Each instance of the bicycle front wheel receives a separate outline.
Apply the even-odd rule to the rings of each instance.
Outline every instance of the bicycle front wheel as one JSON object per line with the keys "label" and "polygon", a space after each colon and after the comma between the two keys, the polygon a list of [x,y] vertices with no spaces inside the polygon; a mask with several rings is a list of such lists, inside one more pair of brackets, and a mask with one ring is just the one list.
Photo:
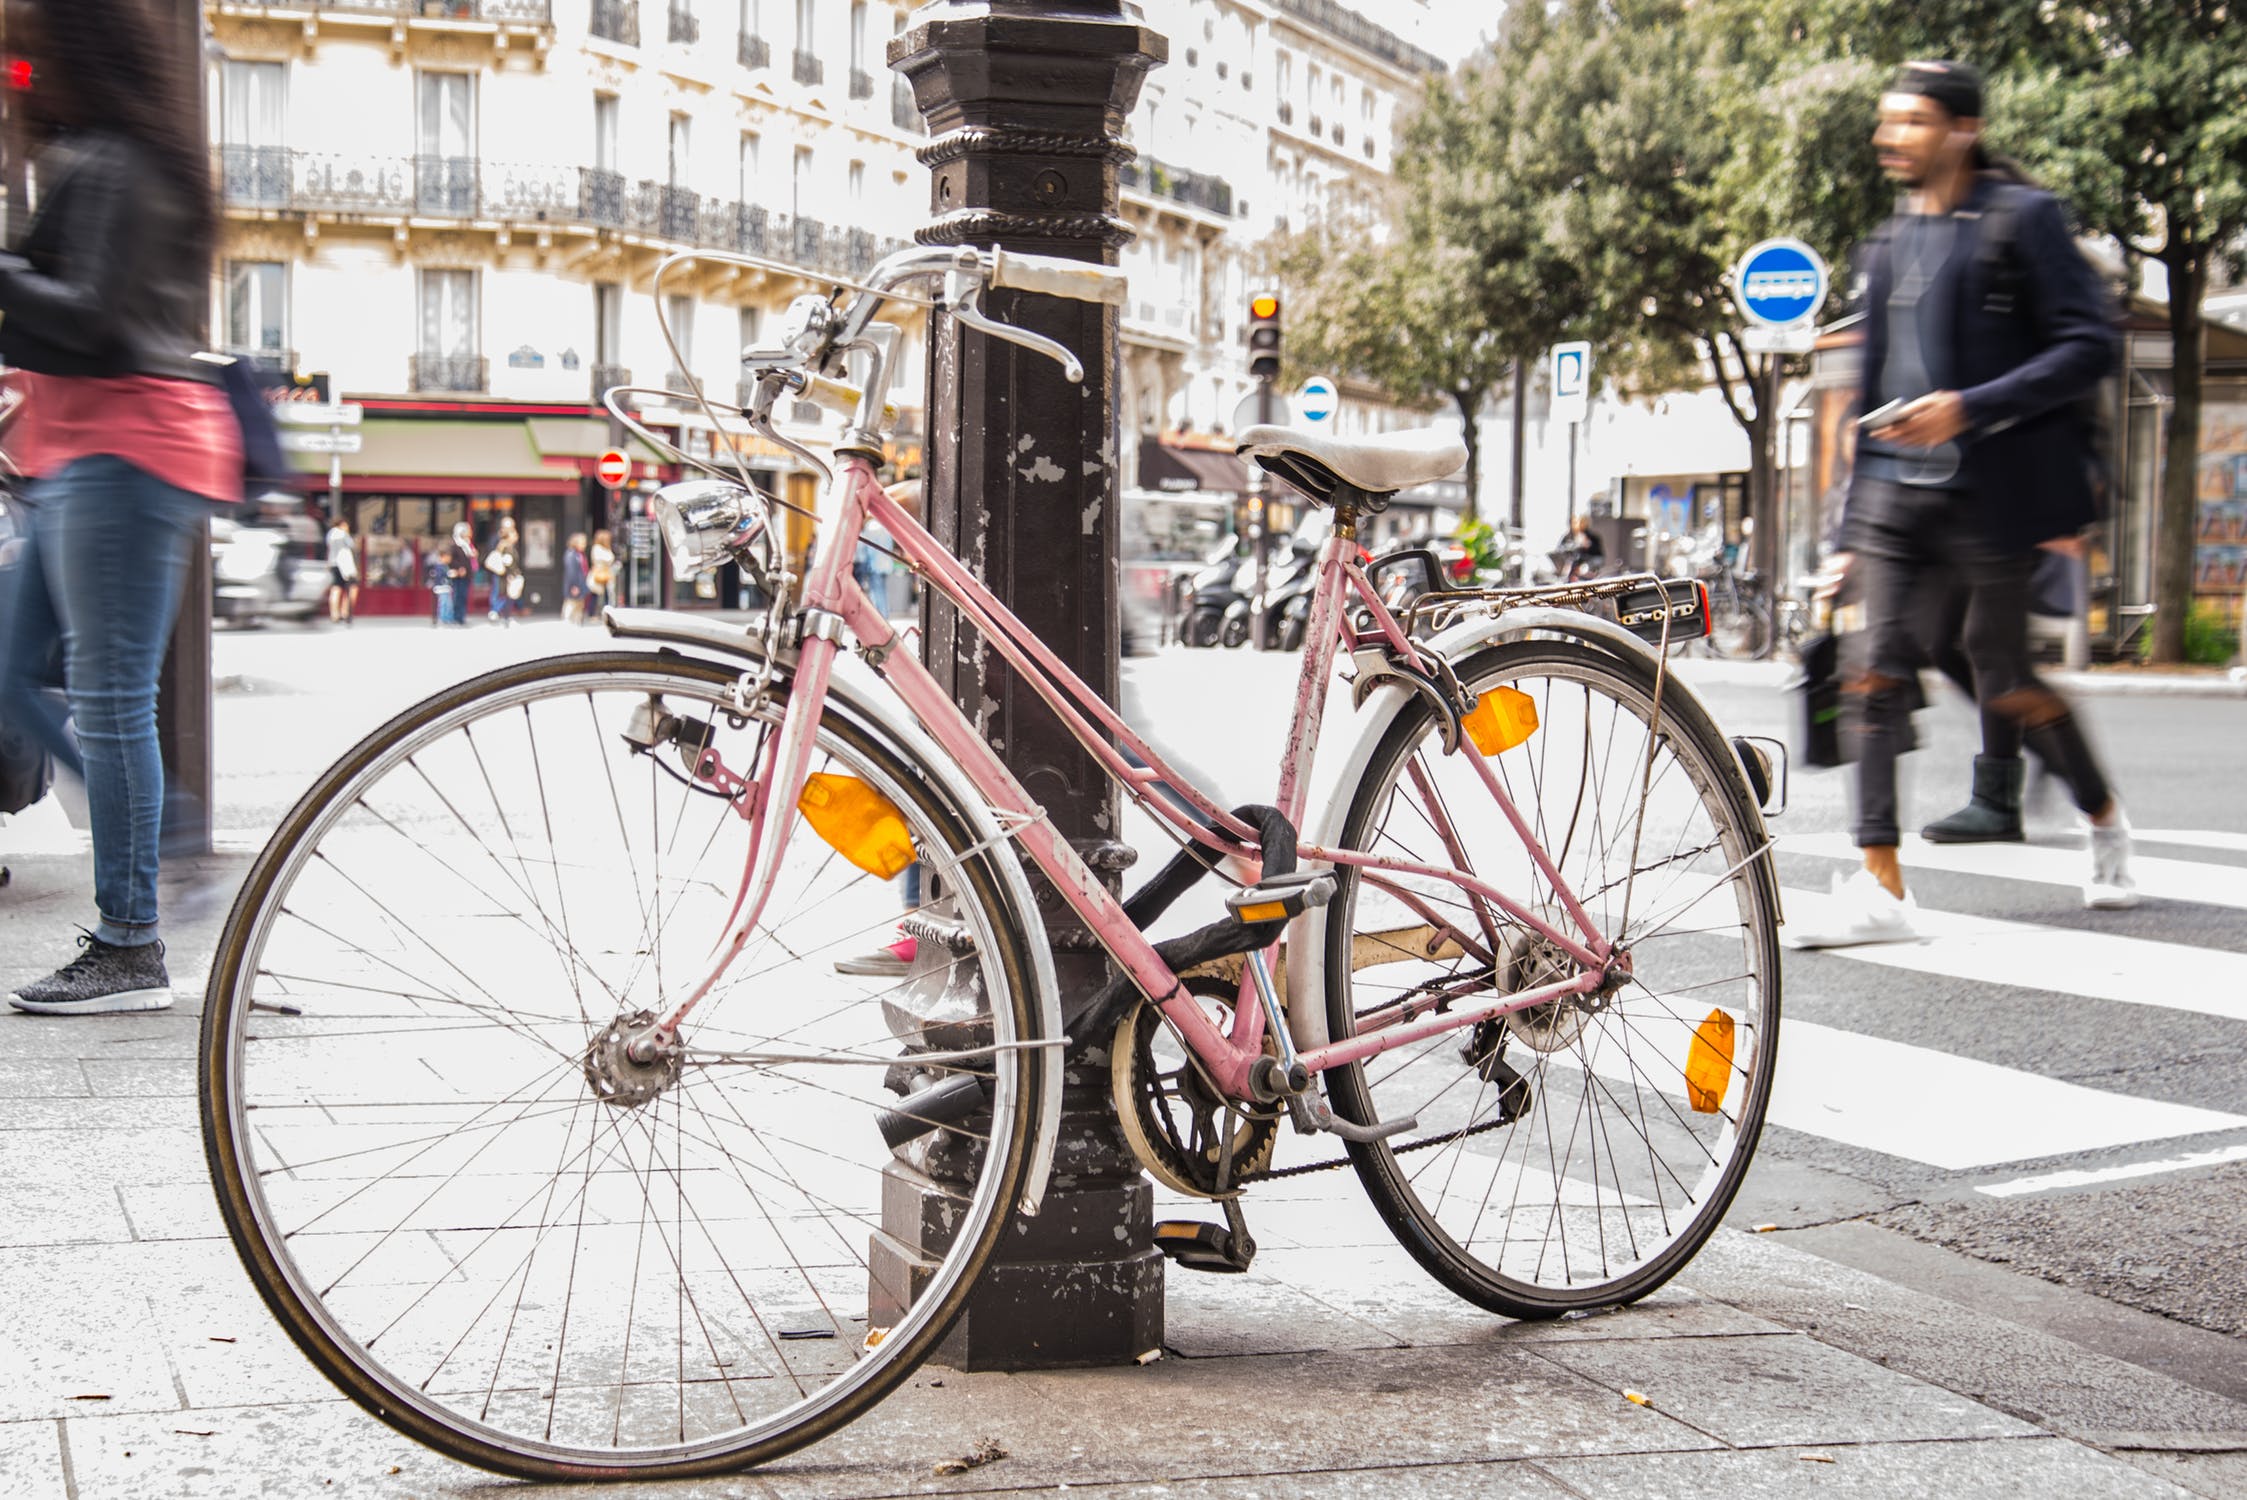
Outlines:
{"label": "bicycle front wheel", "polygon": [[[900,915],[897,895],[793,818],[781,882],[750,942],[669,1047],[634,1048],[700,977],[757,841],[780,835],[751,821],[738,779],[760,776],[787,699],[785,675],[747,712],[734,694],[741,666],[612,651],[512,666],[439,694],[391,721],[329,770],[286,818],[239,895],[212,970],[201,1044],[206,1147],[229,1231],[267,1303],[314,1364],[375,1415],[455,1458],[526,1478],[673,1477],[719,1472],[774,1457],[833,1430],[873,1405],[929,1353],[962,1307],[1015,1202],[1036,1125],[1036,975],[996,851],[912,757],[846,713],[828,711],[816,732],[815,773],[854,780],[893,808],[968,939],[921,958],[911,983],[878,961]],[[908,1082],[956,1069],[984,1075],[990,1114],[891,1154],[878,1125]],[[902,1173],[941,1185],[949,1217],[904,1244],[883,1232],[882,1191]]]}
{"label": "bicycle front wheel", "polygon": [[[1537,729],[1488,763],[1587,915],[1625,954],[1628,979],[1610,992],[1560,999],[1403,1045],[1326,1075],[1335,1110],[1360,1124],[1417,1116],[1416,1130],[1349,1151],[1370,1197],[1400,1241],[1428,1271],[1470,1301],[1514,1317],[1535,1318],[1641,1298],[1676,1273],[1713,1231],[1749,1167],[1772,1085],[1780,1001],[1776,891],[1758,817],[1717,730],[1682,693],[1665,694],[1656,725],[1652,665],[1567,640],[1486,647],[1457,665],[1462,683],[1479,696],[1504,687],[1528,695]],[[1330,1036],[1338,1039],[1575,976],[1577,963],[1545,937],[1446,881],[1342,867],[1324,954]],[[1436,712],[1415,700],[1383,736],[1348,804],[1345,847],[1477,876],[1561,932],[1577,936],[1572,918],[1470,762],[1472,743],[1447,756]]]}

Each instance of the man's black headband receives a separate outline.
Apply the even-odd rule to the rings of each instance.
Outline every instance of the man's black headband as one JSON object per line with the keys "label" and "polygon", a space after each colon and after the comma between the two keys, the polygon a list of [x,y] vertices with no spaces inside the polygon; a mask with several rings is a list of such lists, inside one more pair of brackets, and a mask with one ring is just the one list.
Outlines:
{"label": "man's black headband", "polygon": [[1925,97],[1942,107],[1955,118],[1981,118],[1983,89],[1981,74],[1970,65],[1953,61],[1915,61],[1902,65],[1888,91]]}

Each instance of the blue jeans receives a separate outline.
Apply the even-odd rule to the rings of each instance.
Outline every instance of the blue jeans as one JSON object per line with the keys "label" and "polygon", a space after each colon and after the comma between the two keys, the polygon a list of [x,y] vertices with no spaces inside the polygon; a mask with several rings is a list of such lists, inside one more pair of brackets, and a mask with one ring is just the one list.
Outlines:
{"label": "blue jeans", "polygon": [[[30,488],[33,516],[13,616],[0,643],[0,714],[29,727],[62,765],[85,780],[92,826],[98,938],[124,947],[156,939],[158,847],[164,803],[164,776],[156,730],[157,682],[180,599],[186,563],[202,536],[209,503],[111,455],[84,457]],[[77,731],[74,745],[60,707],[36,680],[58,634],[63,643],[70,713]]]}

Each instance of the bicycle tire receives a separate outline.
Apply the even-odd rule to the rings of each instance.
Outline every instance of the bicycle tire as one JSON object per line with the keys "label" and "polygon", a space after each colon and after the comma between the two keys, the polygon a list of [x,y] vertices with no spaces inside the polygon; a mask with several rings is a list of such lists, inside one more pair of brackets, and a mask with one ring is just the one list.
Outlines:
{"label": "bicycle tire", "polygon": [[[465,727],[497,724],[520,705],[528,738],[534,704],[583,692],[589,706],[598,690],[661,691],[667,704],[722,701],[743,676],[741,666],[667,652],[614,651],[540,660],[501,669],[445,690],[391,719],[332,766],[294,806],[249,872],[220,941],[208,987],[199,1052],[199,1101],[207,1155],[224,1220],[248,1274],[278,1321],[319,1370],[368,1412],[440,1453],[480,1467],[529,1479],[631,1478],[650,1481],[731,1472],[781,1456],[840,1428],[877,1404],[931,1353],[960,1314],[1012,1213],[1035,1137],[1043,1056],[1032,1050],[998,1051],[991,1068],[994,1079],[1003,1079],[984,1146],[965,1148],[984,1174],[960,1192],[952,1239],[928,1250],[927,1277],[902,1320],[825,1384],[758,1421],[687,1438],[687,1396],[714,1406],[719,1387],[742,1413],[738,1390],[753,1377],[726,1373],[715,1342],[710,1355],[719,1372],[688,1379],[686,1306],[691,1302],[705,1339],[710,1331],[694,1287],[683,1208],[690,1169],[684,1144],[672,1169],[682,1226],[673,1260],[679,1292],[679,1442],[607,1447],[556,1443],[550,1438],[563,1405],[562,1351],[570,1335],[570,1308],[565,1297],[552,1390],[531,1395],[548,1403],[547,1440],[492,1425],[488,1391],[483,1416],[472,1419],[415,1385],[368,1348],[391,1330],[368,1337],[307,1277],[302,1246],[275,1222],[252,1138],[277,1128],[268,1118],[250,1128],[255,1089],[245,1081],[248,1020],[257,1006],[263,1027],[283,1027],[257,988],[277,915],[311,887],[298,878],[315,859],[331,860],[326,840],[354,806],[367,806],[382,769],[432,757],[432,746]],[[999,861],[1014,858],[1004,844],[983,848],[971,820],[910,750],[846,713],[828,712],[819,729],[819,743],[842,763],[859,769],[905,811],[976,943],[989,1001],[990,1033],[996,1041],[1036,1039],[1035,971],[1023,925],[1027,914],[1013,910]],[[768,1216],[763,1231],[776,1239],[810,1233],[812,1221],[850,1210],[804,1188],[780,1168],[782,1147],[760,1140],[779,1176],[797,1189],[808,1212],[785,1223]],[[818,1362],[786,1352],[805,1348],[763,1326],[759,1325],[783,1374],[805,1393],[805,1369]],[[828,1365],[843,1357],[853,1325],[839,1312],[829,1336],[813,1346]],[[640,1304],[637,1260],[623,1336],[624,1361],[629,1361]],[[776,721],[787,699],[788,681],[776,675],[762,722]],[[616,1397],[617,1431],[624,1430],[628,1387],[639,1390],[620,1362]],[[828,1300],[799,1259],[796,1269],[823,1310]],[[598,1329],[605,1307],[589,1291],[585,1320]],[[926,1150],[960,1149],[949,1132],[938,1132]],[[496,1388],[508,1354],[504,1338],[490,1378]],[[748,1240],[759,1226],[748,1220],[726,1238]],[[713,1139],[732,1123],[704,1116]],[[877,1173],[885,1178],[893,1162],[882,1147]],[[694,1222],[721,1254],[697,1207]],[[550,1232],[542,1214],[532,1254]],[[744,1131],[752,1129],[740,1103],[733,1106]],[[447,1273],[466,1279],[467,1257]],[[653,1144],[642,1193],[655,1173]],[[579,1272],[573,1259],[568,1286],[573,1294]],[[577,1233],[584,1236],[586,1212],[580,1207]],[[584,1173],[589,1185],[596,1167],[589,1157]],[[848,1232],[837,1230],[834,1239],[848,1248]],[[651,1297],[646,1318],[663,1311]],[[690,1086],[674,1078],[681,1098]],[[618,1003],[636,993],[626,984]]]}
{"label": "bicycle tire", "polygon": [[1223,623],[1223,611],[1214,608],[1202,607],[1194,610],[1188,617],[1183,634],[1183,643],[1192,648],[1213,648],[1218,645]]}
{"label": "bicycle tire", "polygon": [[[1714,1231],[1750,1166],[1774,1079],[1780,1002],[1776,882],[1756,809],[1735,770],[1729,745],[1690,697],[1665,694],[1661,746],[1680,745],[1691,801],[1705,811],[1719,853],[1689,855],[1634,913],[1650,913],[1685,880],[1738,864],[1729,880],[1747,972],[1734,980],[1682,988],[1684,1007],[1656,992],[1661,968],[1722,958],[1722,929],[1703,949],[1674,916],[1630,944],[1637,979],[1610,1008],[1571,1011],[1552,1001],[1512,1022],[1484,1022],[1326,1073],[1335,1111],[1360,1125],[1417,1113],[1418,1128],[1387,1140],[1347,1148],[1369,1198],[1404,1248],[1436,1279],[1471,1302],[1513,1318],[1537,1319],[1640,1299],[1674,1276]],[[1617,729],[1626,710],[1642,731],[1654,688],[1653,664],[1573,641],[1542,640],[1485,647],[1456,664],[1461,680],[1478,695],[1500,685],[1544,686],[1542,725],[1528,744],[1497,759],[1518,804],[1540,740],[1567,733],[1553,713],[1556,682],[1582,689],[1587,726],[1604,711]],[[1398,937],[1382,911],[1359,917],[1368,882],[1360,869],[1343,865],[1324,931],[1329,1037],[1353,1036],[1360,1013],[1393,1004],[1404,983],[1475,981],[1477,967],[1462,954],[1447,970]],[[1359,850],[1383,843],[1409,769],[1442,735],[1435,709],[1415,699],[1385,734],[1349,797],[1343,844]],[[1703,1134],[1667,1100],[1679,1092],[1659,1064],[1666,1057],[1691,1062],[1692,1017],[1710,999],[1743,1012],[1727,1037],[1725,1091]],[[1595,915],[1620,881],[1592,889],[1589,850],[1614,783],[1605,774],[1580,776],[1573,810],[1520,805],[1567,871],[1590,783],[1594,807],[1576,891]],[[1526,900],[1541,878],[1509,879],[1494,868],[1502,854],[1488,839],[1474,844],[1486,878],[1569,929],[1552,899]],[[1457,834],[1466,826],[1451,801],[1411,780],[1422,807],[1439,807]],[[1570,1231],[1599,1250],[1592,1265],[1571,1258]],[[1495,1204],[1502,1208],[1494,1250],[1477,1250]],[[1677,1169],[1659,1151],[1694,1169],[1693,1182],[1664,1183]],[[1641,774],[1630,758],[1614,757],[1622,786]],[[1526,928],[1497,935],[1526,956]],[[1585,1118],[1597,1122],[1586,1153],[1576,1149]],[[1535,1183],[1540,1151],[1551,1161],[1551,1183]],[[1726,905],[1716,886],[1690,910]],[[1507,1074],[1528,1081],[1528,1098],[1515,1097]],[[1396,954],[1366,951],[1368,941],[1392,943]],[[1480,974],[1481,990],[1498,984],[1491,965]],[[1658,790],[1670,768],[1647,777]],[[1462,1083],[1474,1102],[1460,1113]]]}
{"label": "bicycle tire", "polygon": [[1713,610],[1708,645],[1712,654],[1735,659],[1761,660],[1771,652],[1772,634],[1769,615],[1759,602],[1734,593],[1717,602]]}

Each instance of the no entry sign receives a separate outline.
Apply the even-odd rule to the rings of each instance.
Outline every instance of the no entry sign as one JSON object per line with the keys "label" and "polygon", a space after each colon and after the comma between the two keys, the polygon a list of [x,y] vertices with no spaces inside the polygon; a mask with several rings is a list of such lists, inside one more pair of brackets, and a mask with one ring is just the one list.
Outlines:
{"label": "no entry sign", "polygon": [[602,453],[597,461],[596,474],[601,484],[612,491],[622,488],[630,479],[632,466],[630,459],[622,450],[610,449]]}

